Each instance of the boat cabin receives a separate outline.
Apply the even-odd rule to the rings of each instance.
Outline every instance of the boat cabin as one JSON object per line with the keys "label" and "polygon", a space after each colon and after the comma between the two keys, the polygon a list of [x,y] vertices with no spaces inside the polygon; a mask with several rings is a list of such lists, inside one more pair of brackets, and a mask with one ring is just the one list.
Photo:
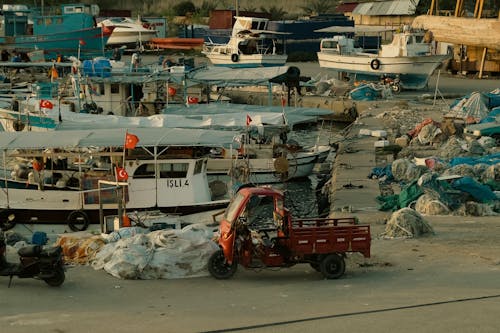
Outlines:
{"label": "boat cabin", "polygon": [[330,53],[341,55],[349,55],[357,53],[362,51],[362,49],[355,47],[355,41],[351,38],[349,38],[343,35],[338,35],[331,38],[326,38],[321,40],[320,49],[321,52],[325,52]]}
{"label": "boat cabin", "polygon": [[380,56],[385,57],[417,56],[422,56],[432,54],[431,49],[432,43],[429,42],[427,33],[421,32],[417,32],[405,31],[402,33],[394,34],[393,39],[391,43],[386,45],[382,45]]}

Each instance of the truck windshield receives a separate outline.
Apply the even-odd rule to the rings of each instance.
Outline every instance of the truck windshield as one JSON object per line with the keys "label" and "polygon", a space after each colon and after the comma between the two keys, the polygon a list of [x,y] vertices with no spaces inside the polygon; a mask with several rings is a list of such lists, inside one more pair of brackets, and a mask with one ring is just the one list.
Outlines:
{"label": "truck windshield", "polygon": [[244,199],[245,198],[242,194],[238,193],[233,199],[228,206],[226,210],[225,217],[225,218],[229,223],[233,223],[233,222],[236,218],[237,217],[238,209],[241,205],[241,203]]}

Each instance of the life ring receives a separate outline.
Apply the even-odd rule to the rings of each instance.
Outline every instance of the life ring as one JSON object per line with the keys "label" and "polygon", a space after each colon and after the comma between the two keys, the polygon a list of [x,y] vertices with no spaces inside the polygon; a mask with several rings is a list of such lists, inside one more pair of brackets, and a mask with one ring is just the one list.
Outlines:
{"label": "life ring", "polygon": [[232,54],[231,57],[232,62],[238,62],[239,60],[239,55],[237,54]]}
{"label": "life ring", "polygon": [[16,225],[16,217],[13,211],[7,209],[0,212],[0,228],[3,232],[4,231],[11,229]]}
{"label": "life ring", "polygon": [[378,70],[379,69],[381,64],[380,62],[381,61],[377,59],[373,59],[370,63],[370,67],[374,70]]}
{"label": "life ring", "polygon": [[78,231],[82,231],[86,230],[90,222],[90,220],[88,216],[84,211],[78,210],[70,213],[67,218],[67,223],[71,230],[76,232]]}

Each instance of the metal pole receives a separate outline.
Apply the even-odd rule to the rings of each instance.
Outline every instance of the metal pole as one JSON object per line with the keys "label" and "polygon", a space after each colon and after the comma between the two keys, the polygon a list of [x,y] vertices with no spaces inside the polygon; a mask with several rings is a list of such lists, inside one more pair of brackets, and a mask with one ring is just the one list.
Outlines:
{"label": "metal pole", "polygon": [[6,152],[7,151],[3,150],[3,154],[4,170],[4,177],[6,193],[7,208],[9,208],[9,196],[8,181],[7,177],[5,173],[7,169],[6,162]]}

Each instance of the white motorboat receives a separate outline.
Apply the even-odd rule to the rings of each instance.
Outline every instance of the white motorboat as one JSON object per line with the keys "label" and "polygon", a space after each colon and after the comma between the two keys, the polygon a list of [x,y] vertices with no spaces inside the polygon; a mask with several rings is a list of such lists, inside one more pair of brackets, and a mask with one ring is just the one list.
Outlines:
{"label": "white motorboat", "polygon": [[[349,76],[355,76],[357,80],[373,80],[378,81],[384,76],[399,77],[403,88],[408,89],[421,89],[426,87],[430,76],[450,55],[446,54],[442,55],[436,54],[432,43],[426,39],[425,32],[421,31],[416,32],[406,29],[402,32],[394,34],[392,43],[382,46],[378,53],[368,53],[355,46],[354,40],[343,35],[338,35],[331,38],[322,39],[319,52],[317,54],[320,67],[332,69],[339,72],[345,73]],[[328,27],[317,31],[327,31]]]}
{"label": "white motorboat", "polygon": [[287,33],[266,30],[267,26],[269,20],[264,18],[248,17],[237,16],[232,31],[229,41],[225,44],[205,43],[202,53],[206,55],[213,65],[217,66],[236,67],[257,67],[282,66],[286,63],[287,57],[283,50],[279,51],[275,36],[280,34],[283,35]]}
{"label": "white motorboat", "polygon": [[112,47],[126,46],[128,48],[144,49],[146,43],[148,42],[157,35],[157,31],[146,27],[144,25],[139,19],[135,20],[128,17],[114,17],[103,20],[99,23],[103,26],[108,27],[114,26],[115,27],[106,45]]}

